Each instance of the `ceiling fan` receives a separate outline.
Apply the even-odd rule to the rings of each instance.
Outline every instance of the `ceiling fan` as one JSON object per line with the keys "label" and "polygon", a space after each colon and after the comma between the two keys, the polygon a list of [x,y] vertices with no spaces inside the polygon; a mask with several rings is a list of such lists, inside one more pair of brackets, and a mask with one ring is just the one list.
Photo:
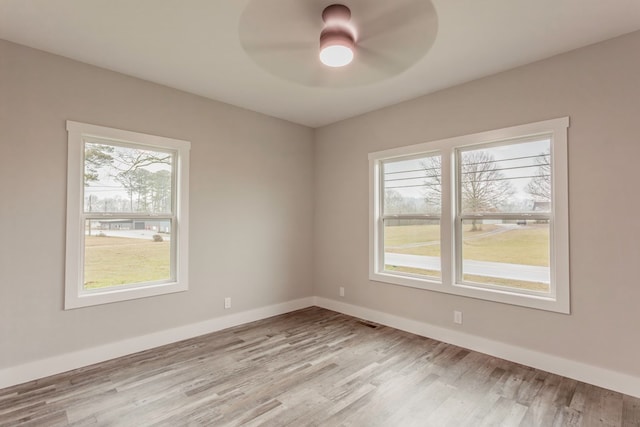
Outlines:
{"label": "ceiling fan", "polygon": [[240,20],[239,33],[241,44],[248,56],[258,65],[272,74],[290,81],[309,86],[344,87],[368,84],[392,77],[408,69],[425,55],[434,42],[437,32],[437,15],[431,0],[345,0],[342,4],[323,0],[250,0]]}
{"label": "ceiling fan", "polygon": [[351,18],[351,11],[347,6],[340,4],[333,4],[326,7],[322,13],[322,19],[325,25],[320,34],[320,50],[319,57],[322,63],[331,67],[340,67],[345,66],[351,63],[354,57],[355,39],[355,31],[350,22]]}

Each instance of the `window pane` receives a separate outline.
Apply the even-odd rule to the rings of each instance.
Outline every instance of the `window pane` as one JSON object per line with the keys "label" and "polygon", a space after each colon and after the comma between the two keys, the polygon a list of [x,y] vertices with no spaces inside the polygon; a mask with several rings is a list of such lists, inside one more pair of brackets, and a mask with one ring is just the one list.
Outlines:
{"label": "window pane", "polygon": [[85,220],[85,236],[84,289],[107,288],[117,286],[147,282],[157,282],[168,281],[172,278],[171,265],[171,221],[163,219],[159,220],[120,218],[103,220]]}
{"label": "window pane", "polygon": [[141,213],[156,214],[172,212],[172,172],[173,156],[166,152],[153,151],[144,149],[85,142],[84,179],[84,211],[88,213],[95,212],[122,213]]}
{"label": "window pane", "polygon": [[463,281],[507,287],[542,292],[549,292],[550,274],[550,267],[549,224],[544,221],[509,221],[487,220],[464,220],[462,224],[463,245],[462,250],[462,265]]}
{"label": "window pane", "polygon": [[384,163],[384,215],[403,214],[440,214],[441,206],[441,156],[426,156],[407,160],[389,161]]}
{"label": "window pane", "polygon": [[463,213],[528,212],[550,212],[551,192],[550,139],[546,138],[541,140],[497,146],[460,152],[460,194]]}
{"label": "window pane", "polygon": [[386,271],[402,272],[437,278],[441,278],[440,247],[440,224],[438,220],[407,220],[385,219],[384,224],[384,262]]}

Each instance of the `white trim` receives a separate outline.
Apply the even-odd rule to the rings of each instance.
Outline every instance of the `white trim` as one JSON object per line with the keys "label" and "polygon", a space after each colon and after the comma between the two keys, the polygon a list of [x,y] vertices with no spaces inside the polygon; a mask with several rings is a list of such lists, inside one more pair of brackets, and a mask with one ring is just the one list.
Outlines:
{"label": "white trim", "polygon": [[[526,124],[369,153],[369,280],[373,281],[422,289],[566,314],[570,314],[569,245],[568,228],[568,183],[567,130],[569,126],[569,117],[564,117]],[[456,212],[456,199],[459,195],[455,188],[455,169],[453,159],[457,149],[490,144],[502,144],[543,135],[552,135],[553,207],[550,236],[551,254],[550,264],[552,293],[532,295],[513,288],[492,288],[488,286],[477,286],[467,283],[457,283],[457,278],[461,276],[460,254],[456,252],[462,246],[454,239],[461,239]],[[380,163],[388,160],[408,158],[440,152],[442,156],[442,185],[441,242],[441,266],[442,281],[435,281],[429,278],[394,273],[384,270],[383,253],[381,238],[381,205],[382,192]]]}
{"label": "white trim", "polygon": [[21,365],[0,369],[0,388],[4,388],[68,371],[142,351],[169,344],[232,327],[313,306],[313,298],[309,297],[223,316],[197,323],[169,329],[141,336],[130,338],[116,342],[26,363]]}
{"label": "white trim", "polygon": [[640,378],[615,371],[524,348],[421,322],[371,309],[320,297],[309,297],[233,314],[205,321],[132,338],[109,344],[30,362],[21,365],[0,369],[0,389],[53,375],[172,343],[297,310],[316,306],[378,323],[421,336],[430,338],[559,375],[640,398]]}
{"label": "white trim", "polygon": [[160,146],[174,150],[189,149],[190,145],[189,141],[130,131],[67,120],[66,124],[66,128],[68,132],[82,135],[86,137],[92,137],[104,140],[105,138],[126,144],[145,145],[152,147],[156,147]]}
{"label": "white trim", "polygon": [[[71,121],[67,121],[68,139],[67,208],[66,237],[65,292],[64,310],[179,292],[188,291],[189,192],[189,159],[190,142],[176,139]],[[175,262],[175,276],[166,282],[143,284],[115,289],[84,291],[83,286],[84,242],[85,216],[82,199],[84,178],[84,143],[86,138],[97,138],[106,144],[110,142],[127,146],[140,146],[175,152],[174,179],[174,204],[170,217],[172,221],[172,248],[171,263]],[[130,217],[130,213],[123,213],[122,217]]]}
{"label": "white trim", "polygon": [[611,390],[640,398],[640,377],[635,376],[541,352],[457,331],[359,306],[320,297],[314,297],[314,305],[327,309],[378,323],[401,330],[500,358]]}

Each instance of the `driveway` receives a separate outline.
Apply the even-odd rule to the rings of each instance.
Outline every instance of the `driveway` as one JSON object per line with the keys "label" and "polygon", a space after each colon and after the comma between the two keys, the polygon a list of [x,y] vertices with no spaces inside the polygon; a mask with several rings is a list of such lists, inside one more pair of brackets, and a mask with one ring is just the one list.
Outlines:
{"label": "driveway", "polygon": [[[464,262],[464,270],[465,274],[520,280],[544,283],[550,283],[550,269],[545,267],[493,262],[468,260]],[[436,270],[440,270],[440,257],[435,257],[407,254],[389,253],[385,253],[385,264],[394,266]]]}

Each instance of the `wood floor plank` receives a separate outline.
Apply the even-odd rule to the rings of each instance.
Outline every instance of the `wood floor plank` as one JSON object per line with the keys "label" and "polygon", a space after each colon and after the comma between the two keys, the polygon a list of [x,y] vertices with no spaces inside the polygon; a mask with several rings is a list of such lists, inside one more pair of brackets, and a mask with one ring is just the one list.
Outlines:
{"label": "wood floor plank", "polygon": [[623,396],[623,412],[622,416],[623,422],[623,426],[628,427],[640,427],[640,399],[636,399],[628,396]]}
{"label": "wood floor plank", "polygon": [[328,426],[404,427],[415,426],[630,426],[640,427],[640,400],[570,379],[472,351],[319,308],[313,307],[157,348],[68,372],[0,390],[0,427],[29,426],[225,426],[271,427]]}

